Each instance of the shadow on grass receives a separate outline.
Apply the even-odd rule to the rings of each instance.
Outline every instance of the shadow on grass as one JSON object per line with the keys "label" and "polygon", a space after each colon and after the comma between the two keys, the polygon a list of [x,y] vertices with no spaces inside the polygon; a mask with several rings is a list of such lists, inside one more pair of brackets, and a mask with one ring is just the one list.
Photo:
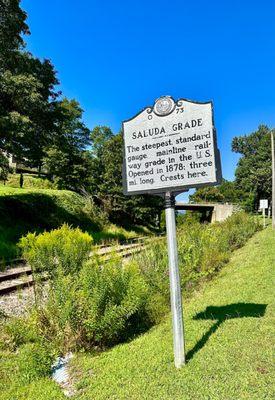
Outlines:
{"label": "shadow on grass", "polygon": [[239,318],[243,318],[250,317],[259,318],[264,316],[267,305],[266,304],[246,303],[234,303],[229,305],[223,306],[208,306],[204,311],[197,314],[192,318],[195,320],[211,320],[216,321],[202,337],[196,344],[186,355],[186,360],[190,361],[199,350],[202,349],[212,334],[216,332],[221,325],[221,324],[230,319]]}

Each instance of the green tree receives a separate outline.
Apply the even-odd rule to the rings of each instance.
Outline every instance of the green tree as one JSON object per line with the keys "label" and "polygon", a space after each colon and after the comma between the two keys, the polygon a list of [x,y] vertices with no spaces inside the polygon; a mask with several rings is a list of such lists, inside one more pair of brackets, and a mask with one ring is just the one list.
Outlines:
{"label": "green tree", "polygon": [[67,188],[78,190],[85,184],[90,158],[84,150],[89,143],[89,131],[81,120],[82,116],[82,111],[77,101],[65,99],[59,100],[60,92],[55,91],[58,82],[54,68],[48,59],[41,60],[35,57],[29,52],[25,51],[25,46],[22,35],[30,33],[26,22],[26,14],[20,7],[20,2],[15,0],[0,0],[0,42],[3,50],[0,54],[0,151],[12,154],[29,166],[41,169],[43,160],[45,160],[49,173],[54,176],[61,188]]}
{"label": "green tree", "polygon": [[247,196],[241,189],[237,188],[235,182],[228,181],[223,179],[220,185],[216,186],[204,187],[197,189],[195,193],[189,197],[194,202],[219,202],[226,203],[224,202],[233,203],[237,203],[241,204],[245,200]]}
{"label": "green tree", "polygon": [[271,141],[270,137],[271,133],[271,129],[264,125],[260,125],[257,131],[250,133],[252,134],[236,137],[234,137],[232,143],[232,150],[237,153],[241,154],[235,173],[236,178],[235,182],[236,188],[246,193],[246,202],[247,208],[254,209],[258,209],[259,199],[264,198],[271,200],[272,183],[271,180],[272,175],[271,164]]}
{"label": "green tree", "polygon": [[16,0],[0,0],[0,149],[14,155],[34,167],[40,167],[45,145],[48,144],[54,132],[55,118],[57,117],[54,102],[58,95],[53,88],[58,83],[54,69],[49,60],[40,60],[24,50],[23,34],[29,34],[29,29],[26,23],[26,14],[20,7],[20,2]]}
{"label": "green tree", "polygon": [[114,136],[112,131],[109,127],[105,126],[97,126],[92,130],[91,134],[92,148],[92,153],[96,156],[94,157],[99,158],[101,157],[103,152],[104,146],[108,140],[112,138]]}
{"label": "green tree", "polygon": [[[100,189],[100,187],[102,184],[103,175],[106,168],[105,164],[103,161],[103,156],[106,152],[107,142],[111,140],[114,136],[114,135],[110,128],[106,126],[96,126],[91,132],[90,138],[92,146],[90,151],[91,157],[91,170],[89,186],[89,190],[95,198],[95,200],[102,204],[104,201],[103,196],[100,194],[105,192]],[[121,144],[120,142],[118,151],[115,153],[119,158],[118,162],[121,162],[120,155]]]}
{"label": "green tree", "polygon": [[190,200],[193,202],[203,203],[204,202],[224,202],[225,198],[221,192],[219,187],[215,187],[209,186],[211,187],[204,187],[197,189],[195,193],[192,195],[190,195]]}
{"label": "green tree", "polygon": [[43,160],[47,171],[57,183],[60,189],[69,189],[77,191],[82,191],[87,187],[90,174],[91,155],[85,150],[90,142],[90,131],[82,121],[82,110],[78,102],[74,100],[69,100],[65,98],[57,104],[59,118],[55,128],[57,133],[52,144],[45,150],[46,154]]}
{"label": "green tree", "polygon": [[0,72],[10,61],[10,60],[19,49],[23,48],[25,44],[22,38],[22,34],[26,35],[30,33],[28,26],[25,21],[27,17],[26,13],[20,8],[20,0],[0,0]]}
{"label": "green tree", "polygon": [[8,173],[10,172],[9,162],[6,156],[0,151],[0,180],[6,181],[8,177]]}
{"label": "green tree", "polygon": [[[43,149],[52,138],[55,131],[56,112],[53,106],[43,92],[45,92],[45,88],[42,83],[34,75],[28,74],[14,74],[9,71],[5,71],[0,77],[0,142],[0,148],[16,156],[20,159],[24,160],[32,166],[39,167],[43,156]],[[54,75],[52,74],[53,83],[54,81]]]}
{"label": "green tree", "polygon": [[91,180],[91,185],[90,190],[96,201],[108,215],[111,221],[123,225],[137,224],[154,225],[161,211],[163,202],[161,198],[157,196],[142,195],[136,196],[127,196],[123,195],[122,182],[123,144],[123,139],[121,133],[114,135],[109,127],[95,127],[91,134],[92,144],[92,162],[91,166],[92,170],[91,176],[95,177]]}

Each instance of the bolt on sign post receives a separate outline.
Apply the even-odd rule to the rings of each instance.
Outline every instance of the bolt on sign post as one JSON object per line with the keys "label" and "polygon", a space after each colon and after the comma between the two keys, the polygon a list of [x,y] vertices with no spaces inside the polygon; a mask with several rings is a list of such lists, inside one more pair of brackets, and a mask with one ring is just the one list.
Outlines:
{"label": "bolt on sign post", "polygon": [[263,224],[264,228],[266,226],[265,219],[266,209],[268,209],[268,201],[267,199],[263,199],[261,200],[260,201],[260,207],[259,205],[260,210],[262,210],[263,220]]}
{"label": "bolt on sign post", "polygon": [[128,195],[147,194],[163,195],[165,202],[166,223],[170,285],[172,319],[173,327],[174,355],[175,367],[180,368],[185,362],[184,337],[181,290],[178,263],[178,258],[175,217],[175,195],[193,188],[209,185],[214,185],[220,182],[221,178],[220,157],[216,139],[216,132],[214,127],[213,110],[212,102],[201,103],[182,99],[175,101],[171,96],[163,96],[156,100],[153,106],[146,107],[134,117],[123,122],[124,150],[123,178],[124,194]]}

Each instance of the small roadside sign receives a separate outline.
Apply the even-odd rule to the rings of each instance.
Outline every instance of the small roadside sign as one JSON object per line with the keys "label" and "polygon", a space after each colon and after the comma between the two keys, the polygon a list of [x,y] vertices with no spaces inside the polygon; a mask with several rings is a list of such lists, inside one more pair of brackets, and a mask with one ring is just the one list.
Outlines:
{"label": "small roadside sign", "polygon": [[259,209],[262,210],[263,220],[263,224],[264,228],[266,226],[265,217],[266,211],[264,210],[268,209],[268,200],[266,199],[261,199],[260,202]]}
{"label": "small roadside sign", "polygon": [[258,208],[263,209],[267,209],[268,207],[268,200],[264,199],[261,199],[260,202],[260,207]]}

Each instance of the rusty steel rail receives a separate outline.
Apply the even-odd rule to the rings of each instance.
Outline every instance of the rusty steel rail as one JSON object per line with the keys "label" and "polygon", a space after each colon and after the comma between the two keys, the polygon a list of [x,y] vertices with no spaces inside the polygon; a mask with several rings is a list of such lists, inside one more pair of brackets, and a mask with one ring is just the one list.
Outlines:
{"label": "rusty steel rail", "polygon": [[[10,268],[3,272],[0,272],[0,296],[13,292],[17,290],[32,286],[34,282],[33,280],[31,268],[22,262],[23,266],[21,267]],[[104,262],[111,260],[114,254],[119,254],[121,257],[126,258],[143,250],[148,243],[134,243],[132,244],[126,245],[108,246],[96,248],[91,252],[91,256],[94,254],[98,255],[102,260]]]}
{"label": "rusty steel rail", "polygon": [[21,275],[22,276],[25,278],[22,280],[15,280],[17,281],[11,280],[7,280],[6,284],[2,286],[0,286],[0,296],[8,294],[20,289],[25,289],[23,288],[31,287],[34,283],[34,281],[32,275],[25,276]]}
{"label": "rusty steel rail", "polygon": [[[8,268],[5,272],[0,272],[0,296],[8,294],[17,290],[26,288],[31,287],[34,283],[30,266],[27,266],[25,260],[17,259],[16,262],[21,263],[21,267]],[[114,254],[117,254],[121,257],[126,259],[131,256],[140,252],[148,246],[151,240],[161,239],[164,237],[161,236],[157,237],[141,237],[135,238],[134,242],[129,243],[128,240],[126,244],[108,245],[104,245],[94,246],[91,256],[95,255],[99,256],[102,262],[107,262],[112,259]]]}

